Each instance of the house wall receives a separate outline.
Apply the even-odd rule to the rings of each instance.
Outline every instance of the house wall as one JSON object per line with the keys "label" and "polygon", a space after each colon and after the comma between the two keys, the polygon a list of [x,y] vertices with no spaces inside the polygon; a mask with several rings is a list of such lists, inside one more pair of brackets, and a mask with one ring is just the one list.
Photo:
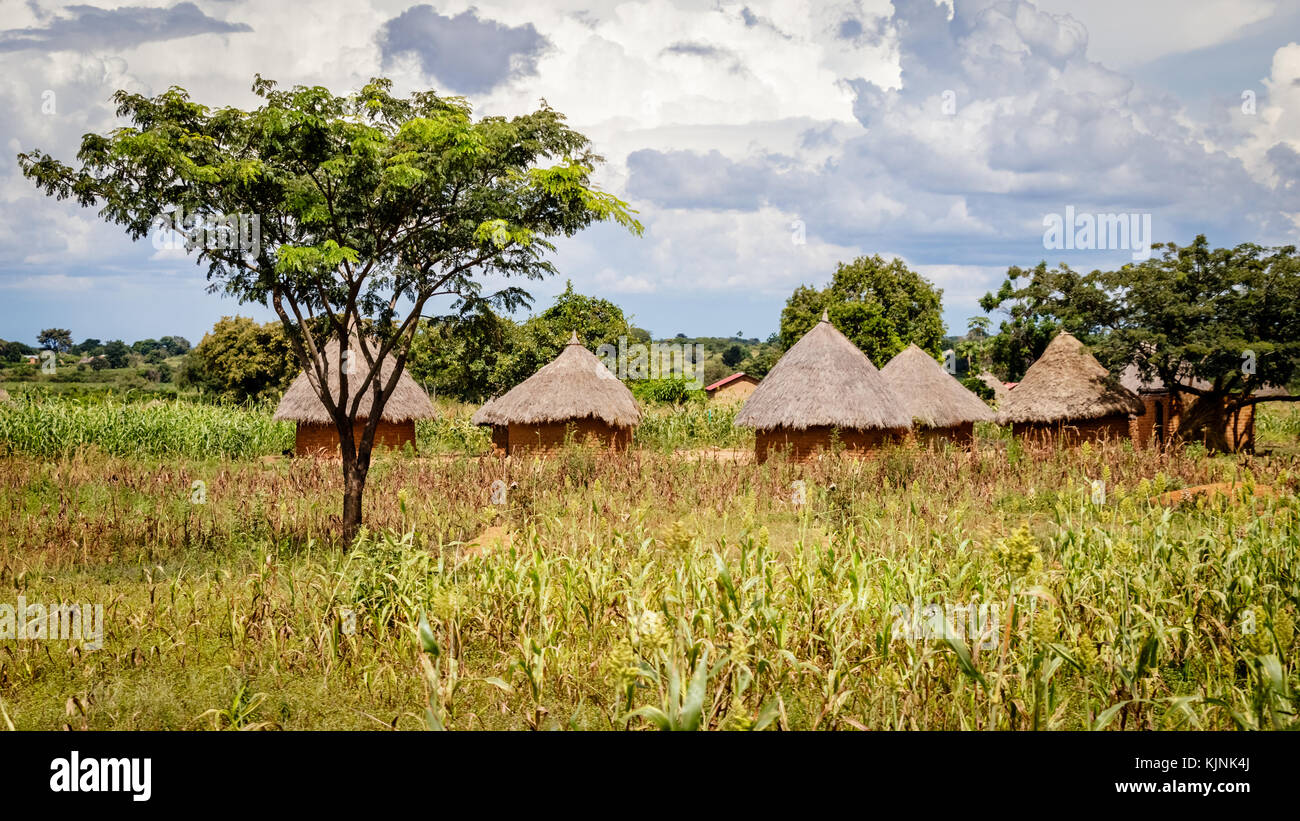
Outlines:
{"label": "house wall", "polygon": [[1250,452],[1254,452],[1255,442],[1254,414],[1256,406],[1251,405],[1239,409],[1234,415],[1234,424],[1229,427],[1229,442],[1233,447]]}
{"label": "house wall", "polygon": [[909,433],[920,445],[941,445],[945,440],[959,446],[970,446],[974,440],[974,423],[965,423],[961,425],[944,428],[935,428],[921,427],[915,428]]}
{"label": "house wall", "polygon": [[[1162,442],[1167,443],[1178,431],[1182,409],[1196,400],[1194,396],[1167,392],[1143,393],[1144,414],[1133,419],[1131,427],[1133,440],[1141,447],[1152,447]],[[1227,430],[1227,437],[1230,448],[1252,451],[1254,447],[1254,406],[1247,406],[1234,413]],[[1156,435],[1157,407],[1162,408],[1164,421],[1161,438]]]}
{"label": "house wall", "polygon": [[533,425],[509,424],[507,447],[510,454],[522,452],[547,452],[563,447],[572,430],[572,440],[621,451],[626,449],[631,443],[633,429],[629,427],[617,427],[600,420],[585,419],[571,422],[559,422]]}
{"label": "house wall", "polygon": [[1109,416],[1084,420],[1070,420],[1046,423],[1017,423],[1012,425],[1012,433],[1032,441],[1046,442],[1058,438],[1065,442],[1072,443],[1127,439],[1133,434],[1129,414],[1115,414]]}
{"label": "house wall", "polygon": [[710,399],[715,402],[728,404],[733,403],[739,403],[747,400],[757,387],[757,382],[742,378],[717,389],[710,395]]}
{"label": "house wall", "polygon": [[901,440],[906,432],[901,430],[869,430],[837,429],[829,427],[812,427],[805,430],[784,429],[762,430],[756,432],[755,443],[756,460],[760,463],[764,462],[771,452],[789,449],[791,459],[804,460],[814,457],[819,451],[829,449],[832,441],[832,432],[838,430],[838,441],[848,453],[865,455],[887,444]]}
{"label": "house wall", "polygon": [[509,454],[509,431],[507,426],[503,425],[491,425],[491,436],[493,455],[501,456]]}
{"label": "house wall", "polygon": [[[1169,436],[1176,426],[1176,413],[1172,397],[1166,393],[1159,394],[1145,394],[1141,396],[1144,406],[1144,414],[1131,418],[1130,435],[1138,447],[1152,447],[1168,441]],[[1158,426],[1158,420],[1162,420]]]}
{"label": "house wall", "polygon": [[[298,423],[295,438],[295,453],[300,456],[316,455],[325,456],[339,456],[339,440],[336,428],[333,424],[320,424]],[[415,447],[415,424],[413,420],[401,423],[380,422],[376,431],[374,444],[376,448],[382,446],[400,450],[408,442]],[[359,440],[365,429],[365,420],[358,420],[354,427],[354,439]]]}

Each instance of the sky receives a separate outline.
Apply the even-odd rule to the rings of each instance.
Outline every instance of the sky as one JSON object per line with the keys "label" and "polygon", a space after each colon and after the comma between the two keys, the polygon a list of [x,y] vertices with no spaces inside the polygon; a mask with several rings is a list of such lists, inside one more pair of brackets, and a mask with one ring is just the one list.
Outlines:
{"label": "sky", "polygon": [[121,127],[109,99],[117,88],[154,95],[176,84],[207,105],[254,107],[253,75],[350,93],[374,76],[389,76],[400,94],[424,88],[468,97],[477,115],[514,115],[534,110],[543,98],[592,140],[606,160],[595,181],[636,208],[644,235],[602,224],[557,244],[555,278],[527,285],[541,311],[570,279],[578,291],[610,299],[654,335],[765,337],[778,329],[780,310],[795,286],[827,284],[838,263],[873,254],[900,258],[941,288],[948,331],[962,334],[982,295],[999,287],[1008,267],[1063,262],[1086,271],[1141,259],[1149,241],[1186,243],[1204,233],[1215,246],[1294,244],[1300,205],[1300,8],[1289,0],[865,0],[802,2],[785,0],[602,2],[572,0],[409,3],[383,0],[140,2],[131,4],[0,1],[0,339],[34,342],[42,327],[69,327],[75,340],[184,336],[196,342],[223,315],[274,318],[268,309],[209,292],[204,270],[182,252],[135,241],[75,203],[47,198],[19,173],[15,155],[36,148],[71,162],[83,134]]}

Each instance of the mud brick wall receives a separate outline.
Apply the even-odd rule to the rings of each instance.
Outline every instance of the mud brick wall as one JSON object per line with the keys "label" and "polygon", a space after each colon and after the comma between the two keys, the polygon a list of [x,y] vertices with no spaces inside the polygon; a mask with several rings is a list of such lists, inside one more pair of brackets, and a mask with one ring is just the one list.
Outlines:
{"label": "mud brick wall", "polygon": [[[336,428],[333,424],[316,424],[298,423],[295,440],[295,454],[302,456],[315,455],[334,456],[339,455],[339,440]],[[413,420],[401,423],[380,422],[375,435],[375,448],[382,446],[399,450],[408,442],[415,447],[415,424]],[[359,440],[365,428],[365,422],[359,419],[354,426],[354,439]]]}

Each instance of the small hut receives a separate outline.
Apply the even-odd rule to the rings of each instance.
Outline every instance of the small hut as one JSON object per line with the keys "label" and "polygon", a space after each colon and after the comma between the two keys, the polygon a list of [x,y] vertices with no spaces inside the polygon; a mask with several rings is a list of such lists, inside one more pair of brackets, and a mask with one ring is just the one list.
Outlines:
{"label": "small hut", "polygon": [[705,387],[704,389],[710,401],[721,404],[733,404],[743,402],[751,396],[760,381],[757,377],[742,372],[738,372]]}
{"label": "small hut", "polygon": [[1062,331],[1051,341],[1042,355],[1027,371],[1022,379],[1000,404],[998,423],[1012,426],[1013,432],[1040,439],[1062,436],[1075,441],[1093,441],[1104,438],[1118,439],[1130,436],[1131,417],[1141,415],[1144,409],[1142,401],[1136,394],[1119,384],[1075,336]]}
{"label": "small hut", "polygon": [[830,323],[825,312],[820,322],[785,353],[751,395],[736,418],[735,425],[756,429],[756,460],[763,462],[771,450],[788,448],[795,459],[805,459],[830,446],[836,439],[850,452],[866,452],[905,434],[912,420],[868,357]]}
{"label": "small hut", "polygon": [[[1133,421],[1132,436],[1136,444],[1143,447],[1160,446],[1177,434],[1184,411],[1195,401],[1195,394],[1170,388],[1154,372],[1149,379],[1143,379],[1138,365],[1130,362],[1120,374],[1120,384],[1140,396],[1144,411]],[[1226,433],[1228,446],[1235,450],[1253,451],[1255,442],[1254,405],[1237,408],[1229,417]],[[1209,390],[1214,386],[1207,380],[1189,376],[1179,377],[1178,382],[1200,390]],[[1273,385],[1265,384],[1256,389],[1254,396],[1265,397],[1287,395],[1286,391]]]}
{"label": "small hut", "polygon": [[580,344],[575,332],[559,356],[532,376],[503,395],[489,402],[474,415],[475,423],[494,425],[494,445],[499,446],[498,430],[504,428],[504,448],[509,455],[524,451],[547,451],[562,447],[571,435],[574,441],[586,441],[615,450],[625,450],[631,442],[633,430],[640,420],[640,412],[631,391],[593,354]]}
{"label": "small hut", "polygon": [[8,392],[2,388],[0,388],[0,403],[7,403],[11,401],[11,398]]}
{"label": "small hut", "polygon": [[990,372],[986,371],[979,374],[977,378],[993,392],[993,397],[994,401],[1000,403],[1005,399],[1009,392],[1011,386],[999,379]]}
{"label": "small hut", "polygon": [[[299,374],[282,398],[273,419],[296,422],[295,451],[296,455],[337,454],[340,444],[336,426],[305,372]],[[375,434],[374,445],[399,449],[408,444],[415,447],[415,420],[435,416],[434,408],[426,392],[404,371],[386,404]],[[340,343],[332,339],[324,347],[329,393],[337,400],[340,394]],[[349,378],[349,391],[353,398],[368,365],[355,340],[351,347],[349,361],[355,364]],[[359,439],[368,421],[367,412],[372,400],[368,396],[361,399],[353,436]],[[383,360],[378,379],[385,380],[391,378],[396,360],[390,355]]]}
{"label": "small hut", "polygon": [[500,421],[493,410],[495,399],[490,399],[471,416],[471,423],[478,426],[489,426],[491,430],[491,438],[494,455],[505,455],[509,452],[508,431],[508,425]]}
{"label": "small hut", "polygon": [[948,439],[960,444],[970,444],[973,440],[973,424],[978,421],[993,421],[997,416],[988,405],[949,374],[936,360],[915,344],[911,344],[880,369],[880,374],[911,417],[918,439]]}

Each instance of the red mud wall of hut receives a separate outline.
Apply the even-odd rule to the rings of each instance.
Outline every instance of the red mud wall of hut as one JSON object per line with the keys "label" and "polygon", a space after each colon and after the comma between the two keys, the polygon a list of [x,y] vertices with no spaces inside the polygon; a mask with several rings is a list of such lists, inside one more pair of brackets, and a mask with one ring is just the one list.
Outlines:
{"label": "red mud wall of hut", "polygon": [[[810,458],[818,451],[831,448],[833,427],[811,427],[805,430],[781,429],[756,432],[755,448],[757,461],[761,462],[768,458],[769,452],[790,448],[790,458],[798,460]],[[848,452],[863,453],[876,449],[888,442],[899,439],[903,432],[899,431],[838,429],[838,441]]]}
{"label": "red mud wall of hut", "polygon": [[[336,428],[333,424],[316,424],[298,423],[295,440],[295,453],[299,455],[323,454],[333,456],[339,453],[339,441]],[[382,446],[400,450],[408,442],[415,447],[415,424],[413,420],[401,423],[380,422],[375,435],[375,447]],[[365,428],[365,421],[358,421],[354,426],[354,439],[359,440]]]}
{"label": "red mud wall of hut", "polygon": [[631,444],[632,432],[631,427],[614,427],[600,420],[587,419],[574,422],[561,422],[531,425],[510,424],[508,432],[508,449],[511,454],[524,451],[548,451],[563,447],[571,432],[573,441],[589,443],[617,450],[624,450]]}
{"label": "red mud wall of hut", "polygon": [[1018,423],[1013,426],[1014,433],[1030,440],[1043,441],[1058,438],[1068,442],[1095,442],[1105,439],[1113,441],[1130,438],[1131,432],[1130,418],[1127,414],[1117,414],[1093,419],[1075,420],[1065,423]]}
{"label": "red mud wall of hut", "polygon": [[[1132,419],[1131,434],[1136,444],[1142,447],[1151,447],[1158,444],[1156,433],[1158,427],[1163,432],[1162,441],[1166,443],[1177,433],[1181,417],[1180,400],[1167,393],[1142,394],[1145,410],[1143,415]],[[1231,447],[1249,450],[1254,449],[1254,406],[1246,406],[1235,413],[1229,423],[1227,433],[1228,442]],[[1186,397],[1182,402],[1190,403],[1194,398]]]}

